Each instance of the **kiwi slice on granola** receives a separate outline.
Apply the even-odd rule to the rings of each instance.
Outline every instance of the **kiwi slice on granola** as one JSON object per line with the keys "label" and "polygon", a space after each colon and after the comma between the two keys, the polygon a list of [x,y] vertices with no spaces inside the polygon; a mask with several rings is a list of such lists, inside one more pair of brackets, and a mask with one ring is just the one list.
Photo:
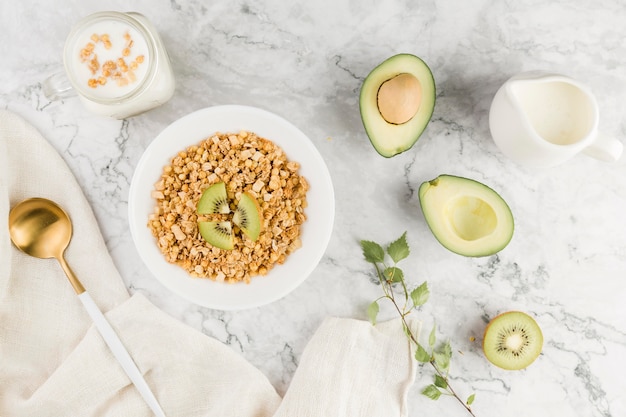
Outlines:
{"label": "kiwi slice on granola", "polygon": [[212,185],[205,189],[197,205],[197,214],[226,214],[230,213],[230,209],[227,196],[226,187],[224,182],[220,182]]}
{"label": "kiwi slice on granola", "polygon": [[234,246],[234,242],[231,223],[228,221],[202,221],[198,223],[199,232],[204,240],[211,245],[224,250],[231,250]]}
{"label": "kiwi slice on granola", "polygon": [[233,215],[233,223],[239,227],[244,234],[253,241],[257,240],[260,234],[262,228],[261,215],[261,209],[256,199],[249,192],[243,192]]}

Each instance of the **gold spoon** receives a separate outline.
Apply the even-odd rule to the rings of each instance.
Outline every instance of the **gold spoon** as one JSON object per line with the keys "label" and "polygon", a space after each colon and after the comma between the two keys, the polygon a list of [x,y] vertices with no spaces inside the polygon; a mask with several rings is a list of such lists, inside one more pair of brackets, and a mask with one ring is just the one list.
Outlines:
{"label": "gold spoon", "polygon": [[130,379],[156,416],[165,417],[164,413],[135,363],[111,326],[71,269],[64,258],[64,253],[70,242],[72,235],[72,225],[69,217],[64,210],[51,200],[40,198],[33,198],[22,201],[12,208],[9,214],[9,230],[11,239],[17,248],[29,255],[39,258],[56,258],[67,276],[71,284],[103,338]]}

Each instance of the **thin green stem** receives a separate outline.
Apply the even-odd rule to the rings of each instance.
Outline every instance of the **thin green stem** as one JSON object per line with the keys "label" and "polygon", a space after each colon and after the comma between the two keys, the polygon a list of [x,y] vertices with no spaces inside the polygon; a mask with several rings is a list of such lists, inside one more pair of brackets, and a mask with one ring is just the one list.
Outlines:
{"label": "thin green stem", "polygon": [[374,264],[377,274],[379,281],[384,292],[387,297],[390,298],[386,287],[386,282],[382,273],[377,263],[374,263]]}
{"label": "thin green stem", "polygon": [[[472,410],[470,406],[465,403],[457,394],[449,383],[447,375],[442,372],[436,364],[434,360],[428,361],[432,366],[437,374],[441,377],[445,379],[447,383],[447,389],[451,396],[453,396],[466,410],[471,416],[476,417]],[[395,299],[391,298],[392,303],[398,312],[401,318],[409,336],[412,342],[413,342],[417,345],[419,343],[410,328],[406,320],[406,315],[401,311],[399,307],[395,301]]]}
{"label": "thin green stem", "polygon": [[459,397],[450,384],[447,375],[442,372],[436,364],[434,360],[431,360],[429,363],[432,365],[438,375],[446,380],[447,384],[446,390],[468,411],[470,415],[475,416],[470,406]]}
{"label": "thin green stem", "polygon": [[403,278],[401,281],[402,284],[405,297],[405,301],[404,303],[403,310],[406,311],[409,298],[409,294],[408,289],[406,285],[406,283]]}
{"label": "thin green stem", "polygon": [[[436,386],[443,385],[439,379],[445,381],[445,388],[437,387],[439,393],[444,395],[453,396],[465,409],[472,417],[476,417],[468,403],[462,400],[450,385],[448,378],[448,364],[450,353],[448,349],[449,345],[445,346],[445,369],[441,370],[435,359],[441,352],[433,352],[432,341],[430,348],[430,356],[424,355],[423,348],[419,343],[406,318],[414,308],[415,310],[428,299],[428,290],[426,286],[416,293],[416,298],[409,292],[402,271],[399,276],[394,276],[398,271],[396,259],[402,259],[408,256],[409,249],[404,236],[393,243],[395,256],[390,252],[391,244],[387,251],[394,261],[394,269],[391,270],[390,277],[385,276],[389,269],[384,261],[385,253],[380,258],[382,247],[376,243],[363,241],[361,242],[366,260],[373,263],[384,295],[377,299],[375,304],[384,298],[388,298],[396,309],[401,319],[405,332],[409,339],[418,349],[420,362],[430,362],[436,374],[435,379]],[[400,282],[404,293],[404,302],[401,309],[392,285],[396,282]],[[380,261],[371,261],[374,257]],[[473,398],[473,394],[468,399]]]}

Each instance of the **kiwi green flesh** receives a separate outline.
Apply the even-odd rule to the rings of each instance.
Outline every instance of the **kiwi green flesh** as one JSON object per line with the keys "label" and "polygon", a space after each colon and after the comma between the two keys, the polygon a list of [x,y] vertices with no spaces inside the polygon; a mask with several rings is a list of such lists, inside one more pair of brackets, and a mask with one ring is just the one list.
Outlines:
{"label": "kiwi green flesh", "polygon": [[212,185],[203,191],[203,193],[198,203],[197,208],[198,214],[228,214],[230,211],[225,184],[223,181]]}
{"label": "kiwi green flesh", "polygon": [[483,350],[488,360],[495,365],[506,370],[519,370],[525,368],[535,361],[541,352],[543,344],[543,336],[540,328],[534,319],[526,313],[515,311],[511,311],[498,316],[491,321],[486,329],[483,341]]}
{"label": "kiwi green flesh", "polygon": [[243,193],[234,212],[233,221],[242,231],[249,238],[253,241],[257,240],[261,231],[261,219],[259,206],[254,197],[247,193]]}
{"label": "kiwi green flesh", "polygon": [[211,245],[224,250],[231,250],[234,246],[231,222],[225,221],[200,221],[198,224],[200,234],[205,241]]}

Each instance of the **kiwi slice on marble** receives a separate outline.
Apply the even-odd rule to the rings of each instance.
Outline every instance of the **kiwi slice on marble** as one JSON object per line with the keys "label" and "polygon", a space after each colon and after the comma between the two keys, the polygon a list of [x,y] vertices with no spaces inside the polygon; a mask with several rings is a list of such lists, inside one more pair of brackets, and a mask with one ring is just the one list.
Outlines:
{"label": "kiwi slice on marble", "polygon": [[526,313],[517,311],[511,311],[501,314],[491,320],[486,328],[483,340],[483,351],[488,360],[495,365],[506,370],[518,370],[526,368],[538,357],[541,352],[543,344],[543,336],[540,328],[535,320]]}
{"label": "kiwi slice on marble", "polygon": [[211,245],[226,250],[231,250],[234,246],[232,228],[230,221],[200,221],[198,225],[200,233],[204,240],[208,242]]}
{"label": "kiwi slice on marble", "polygon": [[262,225],[261,220],[261,209],[256,199],[252,195],[247,192],[243,192],[234,213],[233,217],[233,221],[242,231],[249,238],[253,241],[257,240],[260,234]]}
{"label": "kiwi slice on marble", "polygon": [[220,182],[212,185],[205,189],[197,205],[197,214],[226,214],[230,213],[230,209],[227,196],[226,187],[224,182]]}

